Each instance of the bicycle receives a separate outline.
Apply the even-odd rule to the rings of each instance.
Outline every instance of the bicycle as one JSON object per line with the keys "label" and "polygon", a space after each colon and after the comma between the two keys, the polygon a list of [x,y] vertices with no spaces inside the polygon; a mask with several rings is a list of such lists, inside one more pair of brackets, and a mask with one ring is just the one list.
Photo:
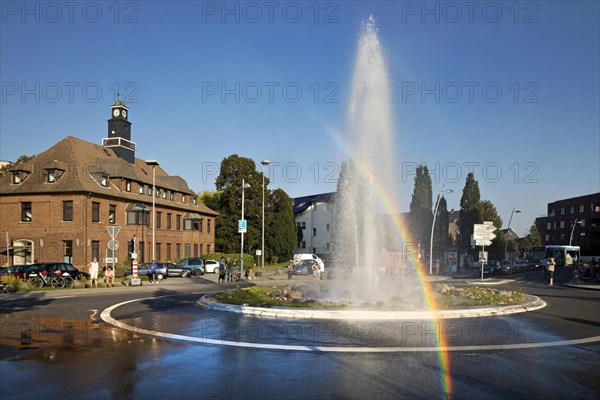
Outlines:
{"label": "bicycle", "polygon": [[40,273],[34,272],[29,274],[29,278],[33,286],[38,288],[42,288],[45,286],[50,286],[54,288],[60,287],[64,287],[63,279],[59,276],[55,276],[49,277]]}
{"label": "bicycle", "polygon": [[10,284],[8,284],[0,283],[0,292],[3,293],[12,293],[16,292],[16,288],[14,285]]}

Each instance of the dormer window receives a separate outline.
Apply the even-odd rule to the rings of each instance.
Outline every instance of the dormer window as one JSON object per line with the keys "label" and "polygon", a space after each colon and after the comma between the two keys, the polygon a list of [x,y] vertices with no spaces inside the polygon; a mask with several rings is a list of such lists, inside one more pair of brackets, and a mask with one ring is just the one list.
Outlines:
{"label": "dormer window", "polygon": [[130,180],[126,180],[125,184],[125,188],[127,192],[131,192],[131,182]]}
{"label": "dormer window", "polygon": [[173,201],[174,199],[174,193],[170,191],[168,191],[169,200]]}
{"label": "dormer window", "polygon": [[15,184],[20,184],[26,179],[29,174],[29,172],[21,170],[14,170],[16,171],[12,171],[12,183]]}
{"label": "dormer window", "polygon": [[165,199],[166,199],[167,195],[167,192],[165,190],[161,190],[162,198]]}
{"label": "dormer window", "polygon": [[64,171],[63,171],[59,169],[46,169],[45,172],[45,182],[48,183],[54,183],[60,178]]}
{"label": "dormer window", "polygon": [[109,176],[107,175],[101,175],[100,178],[100,182],[101,186],[106,187],[110,186],[109,185]]}
{"label": "dormer window", "polygon": [[139,194],[143,194],[144,192],[144,187],[143,185],[139,185],[138,188],[138,192]]}
{"label": "dormer window", "polygon": [[182,194],[182,203],[185,203],[186,201],[186,195],[184,194]]}
{"label": "dormer window", "polygon": [[195,196],[194,198],[193,196],[191,201],[193,205],[196,205],[197,203]]}

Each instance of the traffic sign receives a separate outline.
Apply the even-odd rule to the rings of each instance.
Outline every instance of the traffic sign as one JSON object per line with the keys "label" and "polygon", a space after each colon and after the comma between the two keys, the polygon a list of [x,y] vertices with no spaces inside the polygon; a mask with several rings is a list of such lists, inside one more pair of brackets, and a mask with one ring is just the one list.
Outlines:
{"label": "traffic sign", "polygon": [[243,233],[247,232],[247,220],[238,220],[238,233]]}
{"label": "traffic sign", "polygon": [[496,228],[494,225],[490,224],[474,224],[474,233],[481,232],[493,232],[497,229]]}
{"label": "traffic sign", "polygon": [[110,241],[109,239],[107,246],[108,244],[108,249],[114,251],[118,249],[119,247],[119,242],[115,239],[111,239]]}
{"label": "traffic sign", "polygon": [[490,246],[492,245],[492,241],[490,240],[476,240],[476,246]]}
{"label": "traffic sign", "polygon": [[496,236],[493,232],[474,232],[473,237],[475,241],[484,240],[492,240],[497,237]]}
{"label": "traffic sign", "polygon": [[120,226],[116,225],[112,226],[107,226],[106,228],[110,236],[114,239],[118,234],[121,228]]}

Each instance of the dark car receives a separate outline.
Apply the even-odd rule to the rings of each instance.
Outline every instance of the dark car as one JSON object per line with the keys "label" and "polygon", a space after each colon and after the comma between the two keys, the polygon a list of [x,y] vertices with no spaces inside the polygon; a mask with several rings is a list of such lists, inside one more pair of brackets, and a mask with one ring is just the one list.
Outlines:
{"label": "dark car", "polygon": [[44,276],[62,275],[66,273],[70,275],[73,279],[84,279],[89,277],[88,273],[79,270],[70,263],[58,262],[51,262],[47,263],[38,263],[27,266],[27,267],[23,272],[27,279],[32,273],[46,275]]}
{"label": "dark car", "polygon": [[309,275],[313,273],[312,266],[315,262],[312,260],[304,260],[299,262],[299,263],[294,265],[293,270],[293,274],[298,275]]}
{"label": "dark car", "polygon": [[197,275],[203,275],[206,271],[205,266],[205,262],[203,258],[196,257],[192,258],[186,258],[178,262],[177,266],[181,268],[186,268],[192,271],[192,274]]}
{"label": "dark car", "polygon": [[503,274],[502,264],[498,261],[489,261],[484,267],[484,274],[496,275],[500,275]]}
{"label": "dark car", "polygon": [[[168,265],[169,267],[170,263],[158,262],[155,263],[157,267],[156,272],[157,280],[161,280],[169,276]],[[150,271],[150,263],[143,263],[138,266],[138,276],[150,276],[151,272]],[[125,276],[129,276],[132,275],[132,270],[130,269],[125,271]]]}
{"label": "dark car", "polygon": [[167,267],[167,275],[170,277],[181,277],[186,278],[192,275],[192,270],[187,267],[181,266],[181,267],[175,264],[171,263],[166,263]]}
{"label": "dark car", "polygon": [[527,263],[528,264],[528,268],[532,270],[537,270],[541,269],[542,263],[541,265],[541,260],[537,258],[532,258],[534,259],[529,259]]}
{"label": "dark car", "polygon": [[28,265],[13,265],[8,267],[0,269],[0,276],[8,275],[21,279],[25,279],[25,270],[30,266]]}

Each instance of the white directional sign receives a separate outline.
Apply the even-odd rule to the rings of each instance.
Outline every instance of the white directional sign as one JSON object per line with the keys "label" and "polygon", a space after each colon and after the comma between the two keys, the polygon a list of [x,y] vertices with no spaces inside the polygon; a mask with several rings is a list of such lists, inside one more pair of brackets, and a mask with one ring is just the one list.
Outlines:
{"label": "white directional sign", "polygon": [[497,237],[496,236],[493,232],[474,232],[474,234],[473,236],[475,241],[484,240],[492,240]]}
{"label": "white directional sign", "polygon": [[490,240],[476,240],[476,246],[490,246],[492,245],[492,241]]}

